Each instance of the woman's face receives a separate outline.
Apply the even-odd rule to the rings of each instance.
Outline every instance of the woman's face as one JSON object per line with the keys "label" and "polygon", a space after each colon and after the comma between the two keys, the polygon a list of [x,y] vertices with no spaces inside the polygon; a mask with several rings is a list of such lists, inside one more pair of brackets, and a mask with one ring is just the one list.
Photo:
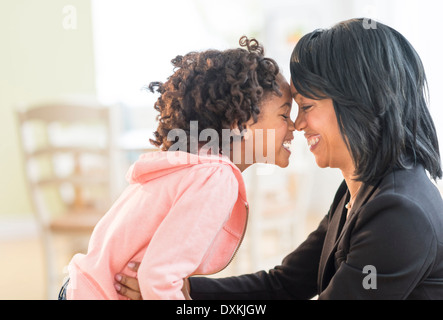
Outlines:
{"label": "woman's face", "polygon": [[295,126],[298,131],[303,131],[309,147],[310,151],[314,154],[317,165],[322,168],[328,167],[341,169],[344,172],[353,173],[355,169],[350,153],[340,132],[333,104],[332,99],[313,100],[300,95],[296,90],[291,81],[291,92],[293,97],[299,108],[297,117],[295,121]]}
{"label": "woman's face", "polygon": [[289,158],[291,153],[290,148],[291,141],[293,140],[293,132],[295,129],[294,123],[290,118],[290,114],[292,106],[292,100],[290,86],[281,74],[278,79],[282,95],[281,97],[273,93],[268,96],[261,104],[259,117],[256,123],[248,125],[252,137],[253,145],[246,143],[246,153],[249,145],[249,152],[253,152],[253,163],[259,162],[273,163],[281,167],[287,167],[289,163]]}

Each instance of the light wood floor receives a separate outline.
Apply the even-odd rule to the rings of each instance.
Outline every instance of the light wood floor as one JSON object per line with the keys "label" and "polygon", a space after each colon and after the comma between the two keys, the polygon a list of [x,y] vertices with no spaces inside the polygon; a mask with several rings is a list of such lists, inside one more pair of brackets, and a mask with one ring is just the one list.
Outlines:
{"label": "light wood floor", "polygon": [[26,300],[45,299],[45,279],[43,255],[43,249],[38,238],[34,237],[28,237],[30,238],[5,240],[0,241],[0,300]]}

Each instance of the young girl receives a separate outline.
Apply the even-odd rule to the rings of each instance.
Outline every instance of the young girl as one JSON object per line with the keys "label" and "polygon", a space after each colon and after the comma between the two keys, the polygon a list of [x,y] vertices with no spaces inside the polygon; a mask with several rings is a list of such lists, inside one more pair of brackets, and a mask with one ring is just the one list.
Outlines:
{"label": "young girl", "polygon": [[[241,172],[253,163],[270,159],[278,166],[284,167],[288,165],[290,151],[288,146],[293,138],[294,124],[290,119],[292,98],[289,85],[280,73],[275,61],[264,57],[262,48],[255,39],[241,38],[240,45],[247,48],[218,51],[193,52],[172,60],[175,71],[166,83],[150,83],[151,92],[155,86],[161,95],[155,105],[155,109],[160,112],[158,126],[153,143],[163,151],[144,154],[130,169],[127,175],[130,184],[120,197],[97,225],[92,234],[87,254],[76,254],[69,265],[69,280],[66,292],[67,299],[123,299],[116,292],[114,286],[114,274],[121,272],[138,277],[140,281],[140,290],[144,299],[183,299],[188,297],[186,292],[182,292],[183,280],[194,274],[209,274],[218,272],[229,264],[242,240],[248,216],[248,204]],[[218,148],[206,148],[200,140],[208,129],[218,134],[219,139]],[[224,129],[243,133],[238,140],[231,134],[228,143],[222,139]],[[126,267],[131,260],[142,261],[136,274]],[[234,162],[233,151],[239,146],[241,156]],[[198,124],[197,130],[193,132],[192,123]],[[264,150],[263,154],[256,155],[258,150]],[[269,131],[273,138],[268,141]]]}

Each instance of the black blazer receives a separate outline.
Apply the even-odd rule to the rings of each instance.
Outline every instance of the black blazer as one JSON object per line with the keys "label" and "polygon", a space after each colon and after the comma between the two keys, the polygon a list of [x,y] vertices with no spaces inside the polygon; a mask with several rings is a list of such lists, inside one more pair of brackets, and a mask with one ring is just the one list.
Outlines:
{"label": "black blazer", "polygon": [[443,201],[440,193],[427,176],[422,166],[418,165],[412,169],[402,170],[393,170],[376,185],[363,185],[347,218],[347,211],[344,207],[349,199],[349,192],[344,181],[339,188],[328,214],[302,244],[285,258],[281,264],[268,272],[263,271],[252,274],[221,279],[191,278],[191,298],[196,299],[309,299],[318,294],[318,299],[443,299]]}

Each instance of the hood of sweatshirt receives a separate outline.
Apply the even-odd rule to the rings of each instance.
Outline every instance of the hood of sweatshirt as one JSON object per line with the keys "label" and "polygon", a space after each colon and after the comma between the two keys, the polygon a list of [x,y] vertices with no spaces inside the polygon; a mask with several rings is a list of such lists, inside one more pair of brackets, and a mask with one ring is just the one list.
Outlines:
{"label": "hood of sweatshirt", "polygon": [[139,183],[145,183],[149,181],[195,165],[212,163],[214,164],[229,165],[239,182],[240,193],[245,194],[245,187],[243,181],[243,177],[239,169],[228,157],[221,155],[201,155],[192,154],[180,151],[157,151],[142,154],[139,158],[129,169],[126,175],[127,181],[132,184]]}

